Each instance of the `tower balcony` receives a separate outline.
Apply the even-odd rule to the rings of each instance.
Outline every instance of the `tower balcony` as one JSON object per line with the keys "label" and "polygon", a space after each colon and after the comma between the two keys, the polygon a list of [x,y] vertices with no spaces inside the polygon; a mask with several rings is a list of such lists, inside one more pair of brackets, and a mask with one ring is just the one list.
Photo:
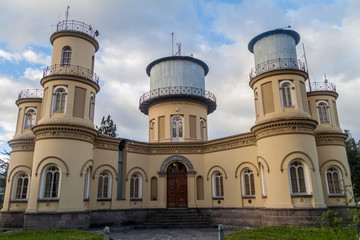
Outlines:
{"label": "tower balcony", "polygon": [[333,84],[326,81],[324,82],[313,82],[309,84],[306,85],[307,91],[308,92],[312,92],[325,91],[332,92],[336,93],[336,86]]}
{"label": "tower balcony", "polygon": [[259,64],[254,68],[250,71],[249,75],[250,77],[250,81],[257,76],[266,72],[275,71],[273,70],[293,69],[303,71],[307,73],[307,69],[305,64],[299,60],[290,58],[278,58],[280,59],[269,60],[263,63]]}
{"label": "tower balcony", "polygon": [[50,66],[46,67],[43,71],[43,78],[50,76],[59,75],[68,75],[72,76],[81,77],[90,80],[98,85],[99,83],[99,78],[94,72],[89,69],[84,68],[79,66],[71,65],[62,65],[57,64]]}
{"label": "tower balcony", "polygon": [[99,36],[99,34],[98,30],[93,29],[91,25],[88,25],[83,22],[81,22],[74,20],[66,20],[59,22],[57,25],[57,31],[70,30],[71,30],[84,33],[94,38],[98,36]]}
{"label": "tower balcony", "polygon": [[150,91],[145,93],[140,97],[139,104],[139,108],[144,114],[148,114],[148,109],[151,104],[159,100],[163,99],[180,98],[193,99],[198,100],[206,104],[208,108],[208,114],[209,114],[216,110],[216,98],[214,94],[210,92],[200,88],[183,86],[172,86],[170,87],[165,87],[154,89]]}
{"label": "tower balcony", "polygon": [[33,98],[42,98],[43,96],[43,90],[41,89],[25,89],[27,90],[22,90],[18,95],[18,100],[22,99]]}

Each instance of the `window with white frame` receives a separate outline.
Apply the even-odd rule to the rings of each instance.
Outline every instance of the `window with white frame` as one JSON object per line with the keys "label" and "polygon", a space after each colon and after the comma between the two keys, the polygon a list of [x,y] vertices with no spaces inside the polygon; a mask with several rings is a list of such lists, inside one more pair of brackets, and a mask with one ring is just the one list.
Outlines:
{"label": "window with white frame", "polygon": [[21,173],[16,174],[13,181],[14,185],[13,190],[12,199],[17,200],[26,200],[28,197],[29,180],[29,176],[25,173],[23,172],[19,172]]}
{"label": "window with white frame", "polygon": [[70,65],[71,61],[71,57],[72,51],[70,47],[69,46],[65,46],[67,47],[64,47],[62,51],[61,66],[66,66]]}
{"label": "window with white frame", "polygon": [[317,108],[318,118],[320,123],[330,123],[330,119],[329,106],[327,102],[328,101],[317,101]]}
{"label": "window with white frame", "polygon": [[60,172],[59,168],[53,165],[51,165],[43,169],[42,176],[41,184],[40,197],[42,199],[57,199],[59,198],[60,178]]}
{"label": "window with white frame", "polygon": [[183,117],[179,115],[176,115],[171,117],[171,130],[172,142],[179,142],[183,141]]}
{"label": "window with white frame", "polygon": [[202,141],[206,141],[207,139],[206,123],[204,119],[201,119],[200,122],[201,139]]}
{"label": "window with white frame", "polygon": [[343,191],[341,182],[342,180],[340,172],[337,168],[333,167],[331,167],[326,170],[326,181],[329,195],[339,195],[343,194]]}
{"label": "window with white frame", "polygon": [[223,175],[219,171],[215,171],[212,175],[212,179],[213,195],[214,198],[222,198],[224,197],[223,182]]}
{"label": "window with white frame", "polygon": [[111,195],[111,176],[109,172],[108,171],[104,171],[100,173],[98,177],[98,191],[97,198],[100,199],[110,199]]}
{"label": "window with white frame", "polygon": [[139,173],[135,173],[131,176],[130,181],[130,199],[141,199],[142,197],[142,178],[140,174]]}
{"label": "window with white frame", "polygon": [[266,183],[265,174],[264,165],[260,163],[261,180],[262,182],[262,196],[267,196],[266,187]]}
{"label": "window with white frame", "polygon": [[154,141],[154,132],[155,120],[151,120],[153,121],[150,121],[149,130],[149,141],[152,142]]}
{"label": "window with white frame", "polygon": [[90,98],[89,113],[89,118],[92,119],[94,118],[95,100],[95,97],[93,93],[90,94]]}
{"label": "window with white frame", "polygon": [[53,102],[52,111],[55,112],[65,112],[65,108],[67,95],[67,88],[64,86],[58,86],[54,88],[53,97]]}
{"label": "window with white frame", "polygon": [[294,106],[294,86],[292,82],[293,81],[285,80],[283,81],[281,81],[279,85],[280,89],[280,96],[282,107],[290,107]]}
{"label": "window with white frame", "polygon": [[290,163],[289,168],[289,173],[290,179],[291,193],[295,195],[298,194],[307,194],[307,185],[306,187],[307,181],[307,173],[306,169],[304,165],[301,161],[294,161]]}
{"label": "window with white frame", "polygon": [[88,167],[86,171],[85,177],[84,188],[84,199],[89,199],[89,193],[90,179],[90,175],[91,167]]}
{"label": "window with white frame", "polygon": [[242,182],[242,190],[243,196],[247,197],[251,197],[255,196],[255,188],[254,179],[254,175],[252,170],[248,168],[245,168],[242,172],[241,176]]}
{"label": "window with white frame", "polygon": [[23,129],[31,129],[34,125],[35,127],[36,119],[36,108],[34,108],[30,107],[32,108],[27,108],[25,109],[24,120],[24,124]]}

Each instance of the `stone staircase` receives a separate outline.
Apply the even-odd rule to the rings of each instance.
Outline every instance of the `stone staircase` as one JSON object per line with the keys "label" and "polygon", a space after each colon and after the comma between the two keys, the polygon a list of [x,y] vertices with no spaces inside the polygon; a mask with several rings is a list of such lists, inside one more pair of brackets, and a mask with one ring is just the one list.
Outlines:
{"label": "stone staircase", "polygon": [[133,227],[137,229],[158,228],[202,228],[217,227],[215,225],[205,219],[200,215],[196,209],[177,208],[169,209],[159,209],[155,214],[151,216],[142,224]]}

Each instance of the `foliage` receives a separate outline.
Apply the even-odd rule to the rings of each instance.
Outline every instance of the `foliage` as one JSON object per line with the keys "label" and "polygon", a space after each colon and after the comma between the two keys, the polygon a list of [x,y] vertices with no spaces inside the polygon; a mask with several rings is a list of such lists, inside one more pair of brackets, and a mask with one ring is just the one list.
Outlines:
{"label": "foliage", "polygon": [[345,130],[345,132],[348,136],[347,140],[345,142],[348,161],[350,166],[352,183],[354,184],[353,190],[354,192],[354,197],[356,201],[359,200],[360,194],[360,140],[358,141],[357,141],[353,138],[352,137],[349,130]]}
{"label": "foliage", "polygon": [[321,226],[331,228],[335,231],[337,232],[343,230],[341,229],[345,226],[345,222],[342,218],[338,217],[338,212],[335,212],[331,210],[328,210],[328,211],[321,215],[317,221],[316,223],[320,225]]}
{"label": "foliage", "polygon": [[[8,168],[9,163],[9,159],[7,158],[5,158],[1,159],[0,157],[0,209],[2,206],[2,204],[4,200],[4,193],[6,185],[6,180]],[[10,156],[9,155],[11,154],[5,150],[1,153],[4,155]]]}
{"label": "foliage", "polygon": [[276,240],[280,239],[285,240],[293,240],[297,239],[308,240],[325,240],[329,239],[348,240],[356,239],[355,236],[355,228],[347,228],[342,231],[335,232],[335,230],[327,228],[304,227],[292,226],[269,226],[267,227],[261,227],[248,230],[244,230],[230,234],[225,237],[225,240],[250,239],[255,239]]}
{"label": "foliage", "polygon": [[0,239],[19,239],[38,240],[58,239],[81,240],[100,240],[104,239],[104,236],[100,234],[91,232],[78,230],[68,229],[64,229],[60,230],[56,230],[38,231],[22,231],[16,232],[0,233]]}
{"label": "foliage", "polygon": [[116,137],[117,136],[116,129],[116,124],[113,123],[113,120],[112,120],[110,115],[109,114],[105,120],[105,116],[103,116],[100,127],[99,129],[97,125],[96,128],[98,130],[99,134],[108,136],[112,137]]}

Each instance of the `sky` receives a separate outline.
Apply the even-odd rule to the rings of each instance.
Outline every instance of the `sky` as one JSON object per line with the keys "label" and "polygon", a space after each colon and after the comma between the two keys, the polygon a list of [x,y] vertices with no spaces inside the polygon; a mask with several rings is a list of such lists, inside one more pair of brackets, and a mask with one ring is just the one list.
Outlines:
{"label": "sky", "polygon": [[246,47],[251,39],[262,32],[289,26],[302,36],[297,48],[298,58],[303,61],[302,43],[305,47],[311,82],[323,82],[325,73],[329,82],[335,84],[339,95],[337,104],[341,128],[349,130],[355,139],[360,140],[360,93],[360,0],[225,0],[81,0],[13,0],[0,0],[0,97],[0,152],[10,149],[7,142],[14,136],[18,111],[15,102],[20,91],[26,89],[41,88],[40,82],[43,69],[51,63],[52,46],[49,40],[50,35],[56,30],[56,24],[65,18],[66,7],[70,5],[69,18],[90,24],[101,33],[97,39],[101,47],[95,56],[95,72],[100,78],[100,92],[96,95],[95,124],[99,126],[102,116],[110,115],[116,124],[119,137],[143,141],[148,139],[148,117],[138,110],[139,97],[150,89],[150,80],[145,71],[148,64],[159,58],[170,56],[172,52],[171,33],[174,32],[174,42],[182,45],[182,55],[191,55],[202,60],[209,66],[210,70],[205,80],[206,90],[214,93],[217,99],[217,110],[208,116],[208,132],[209,140],[250,131],[255,122],[253,94],[249,84],[249,72],[254,66],[253,56]]}

